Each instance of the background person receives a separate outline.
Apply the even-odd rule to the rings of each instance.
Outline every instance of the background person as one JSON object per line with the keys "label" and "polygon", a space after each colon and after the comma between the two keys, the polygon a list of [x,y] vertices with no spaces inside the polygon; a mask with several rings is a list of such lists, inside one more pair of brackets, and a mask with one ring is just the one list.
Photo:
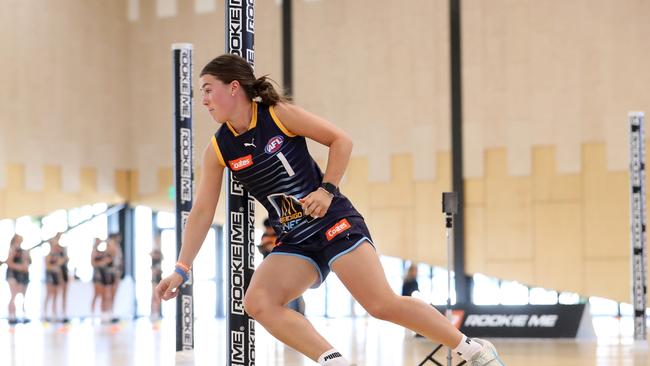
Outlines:
{"label": "background person", "polygon": [[31,262],[29,251],[22,249],[21,246],[23,240],[22,236],[15,234],[10,241],[10,247],[6,262],[7,266],[6,276],[9,286],[11,295],[8,306],[8,321],[10,325],[14,325],[18,323],[16,315],[16,302],[18,295],[22,295],[22,306],[23,322],[28,322],[29,320],[26,315],[25,308],[25,296],[27,287],[29,283],[29,266]]}

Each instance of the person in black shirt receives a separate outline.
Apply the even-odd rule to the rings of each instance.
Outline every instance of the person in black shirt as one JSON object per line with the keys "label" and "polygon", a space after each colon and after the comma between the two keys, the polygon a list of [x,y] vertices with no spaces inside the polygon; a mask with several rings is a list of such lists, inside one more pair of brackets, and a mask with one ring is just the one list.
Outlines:
{"label": "person in black shirt", "polygon": [[[50,250],[45,258],[46,280],[46,295],[44,303],[44,310],[43,312],[45,321],[60,321],[57,305],[57,303],[59,292],[59,288],[62,282],[62,276],[61,269],[65,259],[59,254],[58,239],[58,235],[49,240]],[[50,314],[48,317],[48,306],[49,305]]]}
{"label": "person in black shirt", "polygon": [[67,254],[67,248],[61,245],[60,240],[63,233],[58,233],[50,242],[52,243],[55,253],[60,257],[59,261],[60,271],[59,269],[60,278],[60,282],[57,287],[57,291],[59,292],[61,297],[62,317],[61,321],[68,324],[69,320],[67,314],[67,298],[69,279],[69,271],[68,266],[69,258]]}
{"label": "person in black shirt", "polygon": [[414,291],[419,291],[419,288],[417,280],[417,265],[413,264],[409,267],[403,282],[401,296],[411,296]]}
{"label": "person in black shirt", "polygon": [[16,317],[16,299],[18,294],[23,294],[22,309],[24,322],[30,321],[25,314],[25,297],[27,285],[29,284],[29,266],[31,263],[31,258],[28,251],[20,248],[23,240],[22,236],[15,234],[10,241],[10,247],[6,263],[8,267],[6,273],[6,278],[9,284],[11,296],[8,306],[8,319],[10,326],[15,324],[19,321]]}

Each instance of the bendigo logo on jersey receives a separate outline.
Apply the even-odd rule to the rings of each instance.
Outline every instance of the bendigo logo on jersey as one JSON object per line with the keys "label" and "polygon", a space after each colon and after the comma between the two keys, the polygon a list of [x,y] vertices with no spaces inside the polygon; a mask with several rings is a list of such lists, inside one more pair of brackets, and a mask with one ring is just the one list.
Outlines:
{"label": "bendigo logo on jersey", "polygon": [[265,151],[267,154],[271,154],[275,152],[280,148],[283,143],[284,139],[281,135],[277,135],[277,136],[272,137],[268,142],[265,147]]}
{"label": "bendigo logo on jersey", "polygon": [[298,224],[303,221],[302,218],[305,217],[300,201],[293,196],[288,196],[284,194],[275,194],[267,196],[269,200],[278,213],[279,219],[284,231],[288,231],[295,227]]}
{"label": "bendigo logo on jersey", "polygon": [[249,155],[232,160],[229,161],[230,168],[234,171],[238,171],[245,168],[250,166],[253,165],[252,155],[249,154]]}
{"label": "bendigo logo on jersey", "polygon": [[326,237],[328,241],[330,241],[339,234],[351,228],[351,224],[344,218],[335,224],[330,228],[326,231]]}

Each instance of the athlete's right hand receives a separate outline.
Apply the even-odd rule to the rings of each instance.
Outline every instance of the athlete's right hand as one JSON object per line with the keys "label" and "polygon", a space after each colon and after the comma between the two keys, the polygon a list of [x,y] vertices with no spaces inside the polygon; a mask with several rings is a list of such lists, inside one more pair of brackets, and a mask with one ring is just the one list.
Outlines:
{"label": "athlete's right hand", "polygon": [[158,285],[155,290],[159,298],[163,300],[168,300],[173,298],[178,295],[178,288],[183,282],[183,278],[177,273],[175,272],[163,279]]}

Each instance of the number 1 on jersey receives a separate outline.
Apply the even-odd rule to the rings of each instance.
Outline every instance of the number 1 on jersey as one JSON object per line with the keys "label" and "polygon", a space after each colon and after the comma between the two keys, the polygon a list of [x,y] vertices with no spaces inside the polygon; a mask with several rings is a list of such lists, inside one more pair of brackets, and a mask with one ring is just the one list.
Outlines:
{"label": "number 1 on jersey", "polygon": [[285,156],[284,156],[282,152],[279,152],[276,156],[281,162],[283,166],[287,172],[289,176],[290,177],[294,175],[295,175],[295,173]]}

